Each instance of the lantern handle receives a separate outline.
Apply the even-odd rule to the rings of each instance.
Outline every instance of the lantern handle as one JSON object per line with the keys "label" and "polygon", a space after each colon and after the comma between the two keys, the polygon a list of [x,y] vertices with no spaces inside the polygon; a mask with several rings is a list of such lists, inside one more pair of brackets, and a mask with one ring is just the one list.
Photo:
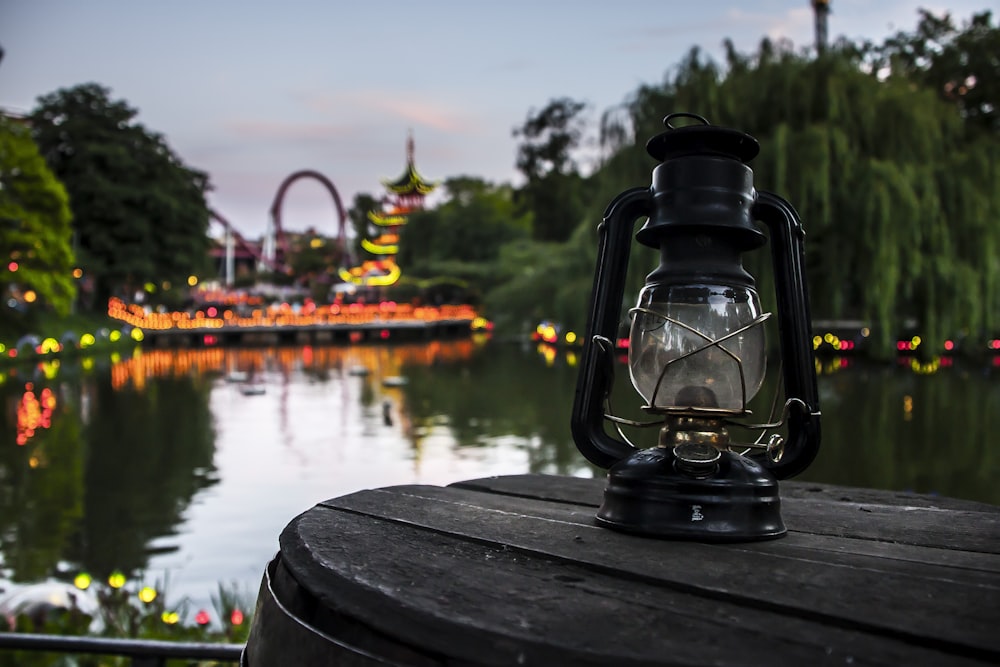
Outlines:
{"label": "lantern handle", "polygon": [[610,203],[598,228],[599,244],[597,265],[591,298],[591,307],[576,389],[571,420],[571,431],[578,450],[592,463],[605,469],[635,452],[635,447],[608,434],[605,429],[604,406],[613,382],[614,348],[606,342],[617,340],[633,231],[638,220],[652,214],[652,188],[637,187],[623,192]]}
{"label": "lantern handle", "polygon": [[788,435],[783,456],[777,463],[761,456],[758,461],[780,479],[792,477],[803,471],[814,460],[820,445],[820,412],[813,354],[810,309],[805,275],[804,230],[797,213],[789,202],[771,192],[759,191],[753,210],[754,217],[769,228],[777,303],[779,335],[786,397],[794,400],[798,408],[788,411]]}
{"label": "lantern handle", "polygon": [[705,118],[697,114],[689,112],[675,112],[666,116],[663,120],[663,124],[669,129],[679,129],[671,121],[678,118],[688,118],[693,119],[699,122],[703,125],[707,126],[712,124]]}

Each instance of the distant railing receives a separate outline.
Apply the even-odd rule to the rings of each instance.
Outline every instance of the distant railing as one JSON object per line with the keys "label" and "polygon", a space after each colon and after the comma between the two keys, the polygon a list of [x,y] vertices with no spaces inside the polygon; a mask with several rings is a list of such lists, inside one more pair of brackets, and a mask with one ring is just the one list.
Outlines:
{"label": "distant railing", "polygon": [[239,663],[243,649],[242,644],[222,644],[123,639],[19,633],[0,633],[0,651],[19,650],[62,653],[107,655],[130,657],[132,667],[164,667],[167,659],[212,660]]}

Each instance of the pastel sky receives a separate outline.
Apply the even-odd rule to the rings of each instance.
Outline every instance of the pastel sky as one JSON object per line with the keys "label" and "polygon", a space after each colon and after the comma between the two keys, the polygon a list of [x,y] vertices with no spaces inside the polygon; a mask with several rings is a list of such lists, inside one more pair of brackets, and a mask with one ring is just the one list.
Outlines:
{"label": "pastel sky", "polygon": [[[249,237],[263,234],[278,187],[294,171],[313,168],[331,180],[348,207],[357,192],[381,193],[381,179],[397,177],[404,170],[406,133],[414,132],[418,169],[432,181],[465,174],[516,184],[514,127],[553,98],[566,96],[588,102],[592,122],[643,84],[657,84],[694,44],[719,59],[723,40],[730,37],[740,51],[752,51],[763,36],[788,38],[800,48],[813,44],[812,11],[809,0],[703,0],[694,3],[669,0],[506,0],[498,3],[485,0],[169,0],[0,0],[0,108],[29,112],[38,96],[81,83],[98,82],[139,110],[139,122],[162,134],[186,163],[209,173],[213,186],[209,204]],[[975,12],[997,7],[994,0],[831,0],[830,35],[878,40],[899,29],[913,30],[921,6],[965,21]],[[289,190],[281,210],[285,229],[336,232],[336,217],[330,197],[318,182],[300,179]]]}

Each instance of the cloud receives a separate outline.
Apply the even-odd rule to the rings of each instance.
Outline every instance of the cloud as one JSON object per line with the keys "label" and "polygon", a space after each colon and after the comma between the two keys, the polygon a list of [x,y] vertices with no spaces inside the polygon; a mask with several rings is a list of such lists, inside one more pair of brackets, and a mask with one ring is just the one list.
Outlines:
{"label": "cloud", "polygon": [[300,142],[314,142],[336,140],[354,136],[357,129],[347,124],[294,122],[266,119],[230,119],[223,121],[223,125],[228,132],[239,137],[245,137],[257,140],[274,140]]}
{"label": "cloud", "polygon": [[295,96],[304,107],[310,111],[326,115],[346,116],[357,119],[365,119],[370,123],[380,123],[401,121],[405,124],[424,126],[447,132],[466,133],[474,129],[474,124],[470,121],[466,112],[448,106],[437,100],[430,102],[419,99],[419,95],[408,93],[388,94],[383,91],[360,90],[340,93],[300,93]]}

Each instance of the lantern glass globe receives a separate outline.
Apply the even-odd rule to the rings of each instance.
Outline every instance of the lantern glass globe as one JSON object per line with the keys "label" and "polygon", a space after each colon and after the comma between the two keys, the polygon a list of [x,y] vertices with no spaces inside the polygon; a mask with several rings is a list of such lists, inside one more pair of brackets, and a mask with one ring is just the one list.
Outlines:
{"label": "lantern glass globe", "polygon": [[[761,315],[760,301],[755,289],[743,286],[715,285],[656,285],[646,285],[641,292],[633,315],[629,341],[629,366],[632,383],[651,409],[673,412],[696,411],[700,409],[722,410],[736,414],[743,413],[747,405],[763,384],[766,366],[765,332],[761,322],[751,326]],[[749,327],[733,336],[726,336]]]}

